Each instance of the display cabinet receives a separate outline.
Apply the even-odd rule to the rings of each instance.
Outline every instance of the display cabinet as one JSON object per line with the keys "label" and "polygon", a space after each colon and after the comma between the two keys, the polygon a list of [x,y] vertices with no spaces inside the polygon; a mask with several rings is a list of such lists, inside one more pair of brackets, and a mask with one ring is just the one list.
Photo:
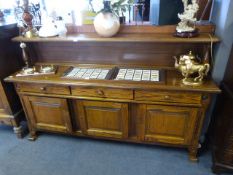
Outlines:
{"label": "display cabinet", "polygon": [[[219,89],[212,80],[208,77],[201,86],[186,86],[182,84],[182,76],[174,67],[174,61],[173,56],[185,53],[191,50],[199,54],[202,59],[210,49],[212,42],[219,42],[218,38],[213,35],[214,25],[199,26],[200,34],[198,38],[174,38],[171,32],[175,31],[175,26],[160,27],[146,26],[122,26],[121,32],[113,38],[102,38],[97,36],[89,25],[71,30],[80,32],[76,34],[70,34],[64,38],[35,38],[29,39],[17,36],[13,41],[26,43],[31,61],[36,68],[54,64],[57,68],[56,73],[44,75],[39,73],[35,75],[25,76],[19,76],[16,72],[4,80],[14,83],[23,105],[26,114],[31,136],[30,140],[35,140],[38,131],[57,132],[77,136],[141,143],[165,145],[185,148],[189,150],[190,160],[196,161],[200,135],[204,118],[213,94],[220,93]],[[121,79],[121,74],[126,71],[125,79]]]}

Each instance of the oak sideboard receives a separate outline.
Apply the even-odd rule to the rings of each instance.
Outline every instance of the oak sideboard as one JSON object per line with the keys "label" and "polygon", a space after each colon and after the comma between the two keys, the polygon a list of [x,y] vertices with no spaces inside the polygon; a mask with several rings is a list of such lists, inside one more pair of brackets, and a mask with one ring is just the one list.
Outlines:
{"label": "oak sideboard", "polygon": [[[79,33],[71,34],[64,38],[34,38],[30,39],[19,37],[12,39],[17,42],[26,42],[32,65],[38,67],[53,64],[57,69],[55,75],[17,76],[13,74],[4,80],[13,82],[21,100],[29,126],[31,140],[35,140],[39,131],[62,133],[77,136],[81,136],[139,143],[155,144],[187,148],[190,160],[196,161],[200,135],[205,114],[210,104],[212,95],[221,92],[209,76],[201,86],[186,86],[182,84],[182,77],[178,71],[174,69],[174,61],[173,56],[182,54],[192,50],[203,58],[207,50],[210,50],[211,43],[219,42],[218,38],[213,35],[214,26],[200,26],[200,35],[195,38],[177,38],[172,36],[173,26],[163,28],[148,26],[125,26],[118,35],[112,38],[100,38],[93,32],[85,33],[78,28]],[[122,68],[156,69],[160,71],[160,81],[155,82],[115,80],[117,71]],[[63,76],[73,67],[97,69],[109,69],[110,73],[108,79],[100,80],[70,79]]]}

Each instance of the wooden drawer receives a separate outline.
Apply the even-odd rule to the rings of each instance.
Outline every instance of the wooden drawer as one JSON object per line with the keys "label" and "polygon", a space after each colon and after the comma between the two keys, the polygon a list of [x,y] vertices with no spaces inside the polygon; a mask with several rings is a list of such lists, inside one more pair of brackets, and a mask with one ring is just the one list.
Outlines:
{"label": "wooden drawer", "polygon": [[18,84],[17,86],[17,90],[23,92],[27,92],[40,93],[53,94],[70,95],[70,92],[69,87],[61,86],[57,86],[42,84]]}
{"label": "wooden drawer", "polygon": [[133,91],[131,90],[120,89],[110,88],[99,88],[81,87],[72,87],[71,89],[72,95],[81,96],[96,97],[107,98],[111,98],[116,99],[114,98],[121,99],[133,99]]}
{"label": "wooden drawer", "polygon": [[177,92],[158,91],[154,92],[152,91],[148,91],[136,90],[135,93],[135,100],[152,101],[158,101],[175,103],[179,103],[196,104],[200,104],[201,102],[201,94],[195,93]]}

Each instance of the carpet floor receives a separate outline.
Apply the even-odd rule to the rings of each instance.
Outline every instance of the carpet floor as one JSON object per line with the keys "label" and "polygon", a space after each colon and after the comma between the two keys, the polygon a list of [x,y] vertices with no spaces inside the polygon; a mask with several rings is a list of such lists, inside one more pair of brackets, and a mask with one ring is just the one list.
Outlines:
{"label": "carpet floor", "polygon": [[211,170],[211,156],[208,152],[201,155],[199,163],[193,163],[188,160],[187,150],[172,148],[166,148],[158,146],[153,146],[123,143],[99,140],[79,138],[45,133],[41,133],[35,142],[31,142],[26,139],[17,139],[15,135],[12,132],[12,127],[0,126],[0,175],[212,175]]}

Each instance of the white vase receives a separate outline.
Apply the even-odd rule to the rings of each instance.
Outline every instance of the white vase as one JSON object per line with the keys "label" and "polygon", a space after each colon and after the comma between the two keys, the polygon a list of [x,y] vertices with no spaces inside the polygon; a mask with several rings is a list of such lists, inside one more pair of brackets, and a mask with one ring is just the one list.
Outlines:
{"label": "white vase", "polygon": [[113,13],[107,12],[101,12],[95,17],[94,22],[94,26],[96,31],[100,36],[105,37],[111,37],[115,35],[119,30],[120,29],[120,25],[119,18],[115,15]]}

